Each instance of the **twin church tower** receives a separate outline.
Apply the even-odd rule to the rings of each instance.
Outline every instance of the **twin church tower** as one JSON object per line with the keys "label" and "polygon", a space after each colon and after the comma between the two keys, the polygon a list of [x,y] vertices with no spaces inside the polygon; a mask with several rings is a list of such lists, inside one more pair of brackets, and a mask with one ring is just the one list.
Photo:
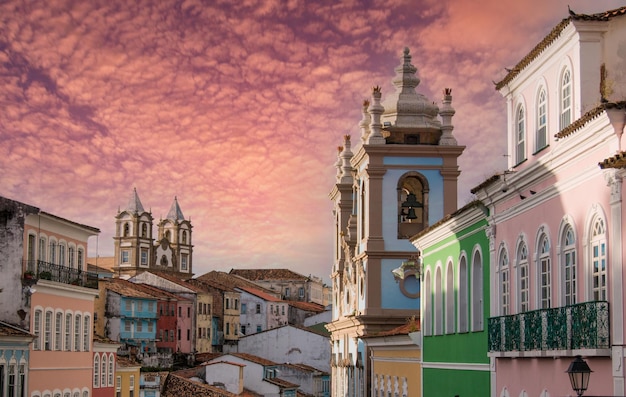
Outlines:
{"label": "twin church tower", "polygon": [[113,270],[121,277],[130,277],[147,270],[168,272],[183,277],[189,277],[193,276],[192,267],[192,255],[193,251],[192,238],[192,226],[190,220],[185,219],[176,197],[165,219],[159,221],[157,227],[157,236],[153,236],[153,225],[154,219],[151,212],[145,210],[135,188],[125,210],[118,210],[114,240],[115,253]]}

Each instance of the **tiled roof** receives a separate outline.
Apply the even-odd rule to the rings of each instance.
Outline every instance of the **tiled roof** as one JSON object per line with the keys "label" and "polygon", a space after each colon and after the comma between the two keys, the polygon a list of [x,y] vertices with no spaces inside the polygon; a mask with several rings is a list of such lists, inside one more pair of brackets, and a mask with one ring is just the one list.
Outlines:
{"label": "tiled roof", "polygon": [[617,9],[607,11],[600,13],[587,15],[585,14],[577,14],[571,11],[569,17],[564,19],[552,29],[552,31],[542,40],[512,69],[508,73],[500,82],[496,83],[496,89],[499,90],[512,80],[558,38],[567,25],[573,20],[598,21],[606,21],[612,18],[626,14],[626,7],[622,7]]}
{"label": "tiled roof", "polygon": [[601,114],[605,111],[605,105],[601,104],[590,110],[562,130],[553,136],[558,139],[564,138],[572,134],[583,127],[586,124]]}
{"label": "tiled roof", "polygon": [[390,336],[403,335],[407,335],[411,332],[420,331],[418,322],[416,329],[412,329],[416,326],[407,323],[387,331],[380,332],[364,336],[365,337],[377,337]]}
{"label": "tiled roof", "polygon": [[129,281],[116,278],[112,278],[114,279],[102,280],[100,281],[105,289],[112,291],[126,297],[142,298],[153,299],[157,299],[153,294],[142,291],[133,283]]}
{"label": "tiled roof", "polygon": [[227,353],[229,354],[236,357],[265,366],[274,366],[278,365],[278,364],[274,362],[254,355],[246,353]]}
{"label": "tiled roof", "polygon": [[281,364],[285,366],[296,368],[303,371],[315,373],[320,373],[323,375],[329,375],[329,373],[325,371],[316,368],[309,365],[304,364],[300,363],[294,364],[295,363],[290,363],[288,364]]}
{"label": "tiled roof", "polygon": [[488,178],[484,181],[469,191],[473,194],[476,194],[479,190],[485,188],[489,186],[500,179],[500,175],[501,174],[497,173],[492,176]]}
{"label": "tiled roof", "polygon": [[235,290],[231,287],[210,279],[206,278],[198,278],[189,280],[190,283],[199,288],[205,291],[209,288],[217,289],[223,291],[231,292]]}
{"label": "tiled roof", "polygon": [[276,385],[282,388],[297,388],[299,385],[287,381],[279,378],[265,378],[264,380],[268,382]]}
{"label": "tiled roof", "polygon": [[166,300],[189,301],[190,299],[178,296],[175,294],[156,287],[148,284],[140,283],[133,283],[136,287],[138,289],[142,291],[152,295],[160,299]]}
{"label": "tiled roof", "polygon": [[0,336],[24,337],[29,337],[33,338],[36,336],[31,334],[27,331],[14,325],[0,321]]}
{"label": "tiled roof", "polygon": [[230,274],[237,275],[252,281],[269,280],[290,280],[305,281],[309,279],[309,278],[300,274],[287,269],[231,269]]}
{"label": "tiled roof", "polygon": [[309,311],[317,313],[320,313],[325,311],[325,307],[322,305],[313,302],[295,301],[286,301],[289,305],[302,310]]}
{"label": "tiled roof", "polygon": [[223,353],[216,353],[205,352],[201,353],[197,353],[195,356],[195,362],[198,363],[202,363],[206,362],[223,355]]}
{"label": "tiled roof", "polygon": [[626,152],[622,151],[615,155],[608,158],[598,163],[599,167],[603,169],[613,168],[620,169],[626,168]]}
{"label": "tiled roof", "polygon": [[170,373],[164,383],[163,388],[162,397],[179,397],[184,396],[207,397],[236,397],[237,395],[213,386],[192,381],[183,377],[176,375]]}
{"label": "tiled roof", "polygon": [[143,365],[140,363],[135,361],[128,358],[122,356],[118,356],[116,360],[117,364],[121,367],[127,367],[125,368],[132,367],[140,367]]}
{"label": "tiled roof", "polygon": [[204,281],[211,281],[216,282],[229,287],[239,287],[237,288],[246,287],[253,288],[275,296],[280,295],[275,292],[261,286],[257,284],[250,280],[240,276],[219,271],[212,271],[200,276],[196,278]]}
{"label": "tiled roof", "polygon": [[164,279],[181,286],[189,289],[195,292],[205,292],[197,286],[190,283],[182,278],[177,274],[169,272],[151,270],[148,272]]}
{"label": "tiled roof", "polygon": [[263,300],[271,302],[282,302],[282,300],[274,296],[264,292],[256,288],[252,288],[243,286],[239,287],[236,287],[251,294],[263,299]]}

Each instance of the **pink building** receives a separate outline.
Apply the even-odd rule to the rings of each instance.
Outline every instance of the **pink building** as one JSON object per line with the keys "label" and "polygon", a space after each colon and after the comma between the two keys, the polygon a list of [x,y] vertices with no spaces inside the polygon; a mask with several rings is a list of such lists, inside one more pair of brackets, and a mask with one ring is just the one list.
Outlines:
{"label": "pink building", "polygon": [[626,7],[593,15],[580,15],[572,12],[562,21],[495,86],[507,100],[509,169],[491,177],[472,191],[488,207],[490,216],[491,296],[489,327],[489,355],[491,359],[492,396],[511,397],[540,397],[575,395],[566,371],[575,356],[581,355],[593,371],[586,395],[625,395],[624,352],[624,295],[626,248],[623,243],[622,229],[626,220],[623,202],[622,180],[625,165],[621,139],[626,121],[626,76],[624,69],[625,56],[620,51],[626,32]]}
{"label": "pink building", "polygon": [[89,237],[97,235],[100,230],[41,211],[35,207],[0,197],[0,210],[3,220],[0,248],[3,253],[0,264],[4,272],[0,284],[3,293],[13,298],[3,300],[0,306],[0,320],[19,325],[35,336],[30,346],[28,376],[24,378],[27,385],[27,395],[33,397],[88,397],[92,395],[92,346],[94,299],[97,295],[97,279],[85,271],[85,258]]}
{"label": "pink building", "polygon": [[115,382],[117,358],[117,351],[121,344],[112,341],[105,338],[95,336],[93,342],[93,370],[92,374],[93,384],[93,397],[116,397],[116,386]]}

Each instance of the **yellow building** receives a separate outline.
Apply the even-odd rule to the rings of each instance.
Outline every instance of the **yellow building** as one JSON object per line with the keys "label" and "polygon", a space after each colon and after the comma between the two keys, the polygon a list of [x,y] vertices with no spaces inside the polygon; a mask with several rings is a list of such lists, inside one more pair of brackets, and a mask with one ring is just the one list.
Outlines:
{"label": "yellow building", "polygon": [[413,329],[410,323],[394,329],[372,336],[363,337],[369,350],[371,366],[370,371],[371,387],[375,396],[421,397],[421,353],[420,332]]}
{"label": "yellow building", "polygon": [[118,357],[117,360],[116,370],[115,393],[115,397],[138,397],[140,394],[140,374],[141,364],[130,360],[124,357]]}

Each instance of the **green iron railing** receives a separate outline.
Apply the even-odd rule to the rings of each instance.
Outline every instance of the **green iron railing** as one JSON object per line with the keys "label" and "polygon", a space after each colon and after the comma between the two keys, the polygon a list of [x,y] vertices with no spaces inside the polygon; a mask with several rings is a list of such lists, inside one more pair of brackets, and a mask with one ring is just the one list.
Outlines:
{"label": "green iron railing", "polygon": [[535,351],[556,350],[591,349],[608,349],[610,345],[609,304],[605,301],[593,301],[563,307],[538,310],[511,315],[488,318],[489,352]]}

